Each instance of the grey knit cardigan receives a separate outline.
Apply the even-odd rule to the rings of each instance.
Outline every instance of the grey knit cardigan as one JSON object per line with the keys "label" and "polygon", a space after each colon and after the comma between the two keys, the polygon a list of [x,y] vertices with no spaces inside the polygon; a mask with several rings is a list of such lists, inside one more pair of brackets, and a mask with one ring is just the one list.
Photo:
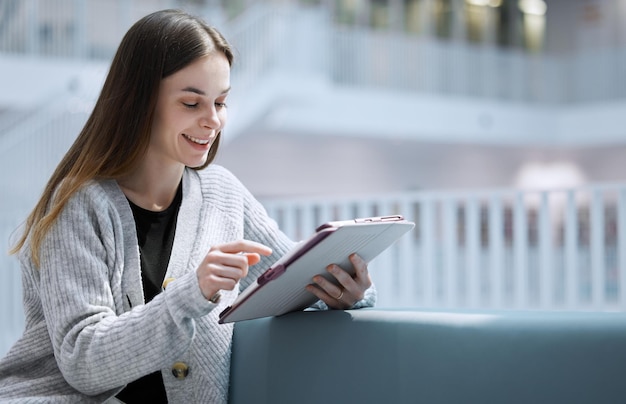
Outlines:
{"label": "grey knit cardigan", "polygon": [[[186,169],[183,178],[183,198],[178,217],[175,238],[166,277],[176,279],[148,304],[144,304],[137,237],[132,212],[126,199],[115,181],[93,181],[73,196],[44,240],[41,250],[41,267],[36,269],[26,247],[20,255],[26,323],[23,335],[0,362],[0,402],[52,402],[75,403],[103,402],[116,395],[128,382],[160,369],[170,403],[227,403],[232,324],[217,324],[218,315],[260,272],[286,252],[293,245],[244,186],[227,170],[215,164],[201,171]],[[195,270],[211,246],[243,238],[254,240],[271,247],[274,253],[251,268],[250,273],[234,291],[225,292],[217,305],[206,300],[200,292]],[[189,368],[186,378],[176,378],[171,370],[174,363],[183,363]],[[375,299],[375,289],[371,288],[355,307],[373,306]]]}

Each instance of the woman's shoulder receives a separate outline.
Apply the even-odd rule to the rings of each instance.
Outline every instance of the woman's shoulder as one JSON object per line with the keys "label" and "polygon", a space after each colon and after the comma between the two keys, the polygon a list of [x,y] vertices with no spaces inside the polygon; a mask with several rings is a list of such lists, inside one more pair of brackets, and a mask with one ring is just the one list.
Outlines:
{"label": "woman's shoulder", "polygon": [[68,200],[64,210],[74,216],[79,210],[90,216],[101,217],[112,214],[119,217],[120,211],[124,211],[124,206],[127,202],[116,181],[112,180],[90,180],[81,186]]}
{"label": "woman's shoulder", "polygon": [[244,187],[237,177],[230,171],[224,167],[216,164],[210,164],[209,166],[201,170],[193,170],[196,174],[201,184],[201,187],[205,190],[210,190],[213,192],[217,189],[230,190],[230,192],[238,189],[241,191]]}
{"label": "woman's shoulder", "polygon": [[220,181],[229,181],[236,178],[232,172],[226,168],[220,165],[212,163],[205,168],[201,170],[194,170],[200,177],[205,180]]}
{"label": "woman's shoulder", "polygon": [[121,191],[114,180],[91,180],[81,185],[76,191],[71,194],[59,212],[46,236],[52,239],[66,238],[73,234],[77,234],[81,237],[86,237],[90,234],[97,234],[101,240],[113,240],[113,234],[127,234],[134,229],[134,223],[129,205]]}
{"label": "woman's shoulder", "polygon": [[84,203],[101,205],[114,203],[116,199],[120,199],[123,195],[117,184],[114,180],[90,180],[81,186],[70,199],[74,201],[74,203]]}

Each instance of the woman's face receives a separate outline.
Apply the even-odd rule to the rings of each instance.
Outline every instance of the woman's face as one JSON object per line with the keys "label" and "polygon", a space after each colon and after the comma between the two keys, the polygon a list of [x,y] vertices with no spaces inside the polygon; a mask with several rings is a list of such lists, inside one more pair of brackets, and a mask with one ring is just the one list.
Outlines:
{"label": "woman's face", "polygon": [[161,81],[159,91],[148,152],[149,158],[160,164],[175,165],[182,164],[189,167],[199,167],[205,163],[210,149],[217,135],[224,126],[227,118],[226,101],[230,88],[230,66],[224,54],[216,52],[199,59]]}

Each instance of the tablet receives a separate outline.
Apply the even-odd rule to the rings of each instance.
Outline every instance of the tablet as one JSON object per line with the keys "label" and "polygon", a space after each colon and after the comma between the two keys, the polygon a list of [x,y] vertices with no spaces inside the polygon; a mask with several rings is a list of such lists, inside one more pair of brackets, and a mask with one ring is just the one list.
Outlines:
{"label": "tablet", "polygon": [[319,226],[311,237],[295,245],[290,251],[277,261],[243,291],[233,303],[220,313],[219,323],[224,323],[240,321],[263,317],[278,316],[286,313],[305,309],[317,301],[317,297],[305,289],[306,285],[311,284],[314,276],[320,275],[337,285],[336,279],[325,270],[329,264],[337,264],[354,276],[354,269],[348,257],[355,252],[368,263],[391,245],[398,239],[414,227],[414,223],[407,221],[401,215],[387,216],[362,218],[345,221],[329,222]]}

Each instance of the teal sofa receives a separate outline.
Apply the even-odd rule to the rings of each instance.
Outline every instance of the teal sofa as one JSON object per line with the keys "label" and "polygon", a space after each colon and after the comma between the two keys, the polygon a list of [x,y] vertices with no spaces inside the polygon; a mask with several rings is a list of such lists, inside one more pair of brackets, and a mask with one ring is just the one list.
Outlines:
{"label": "teal sofa", "polygon": [[231,374],[230,404],[308,404],[358,403],[363,404],[428,403],[446,404],[471,403],[525,404],[626,403],[626,313],[478,311],[437,311],[363,309],[348,311],[308,311],[236,323],[235,328]]}

